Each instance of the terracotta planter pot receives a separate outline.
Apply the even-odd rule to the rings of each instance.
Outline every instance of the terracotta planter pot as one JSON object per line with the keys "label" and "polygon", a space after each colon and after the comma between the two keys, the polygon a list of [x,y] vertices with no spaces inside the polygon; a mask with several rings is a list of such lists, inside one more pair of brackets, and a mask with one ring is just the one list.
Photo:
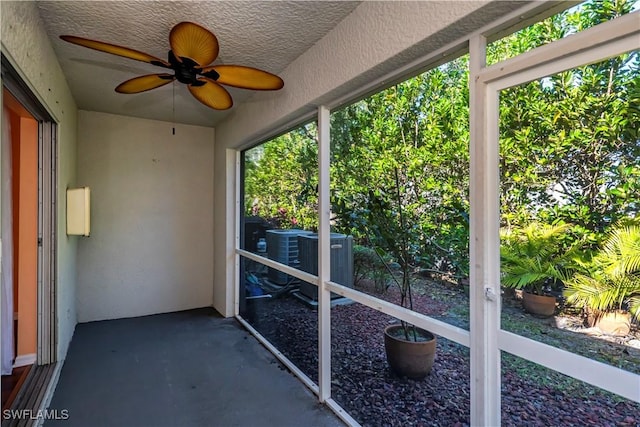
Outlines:
{"label": "terracotta planter pot", "polygon": [[401,325],[392,325],[385,328],[384,335],[386,355],[390,367],[397,375],[415,379],[420,379],[425,377],[431,370],[435,359],[437,341],[435,336],[427,331],[417,328],[417,332],[426,340],[422,341],[409,341],[405,340]]}
{"label": "terracotta planter pot", "polygon": [[548,296],[532,294],[527,292],[523,292],[523,306],[526,311],[536,316],[543,317],[549,317],[553,315],[555,311],[556,298],[552,296]]}
{"label": "terracotta planter pot", "polygon": [[595,326],[603,333],[608,335],[621,337],[629,334],[631,327],[631,314],[623,311],[616,311],[612,312],[607,312],[600,315],[591,314],[588,319],[589,326]]}

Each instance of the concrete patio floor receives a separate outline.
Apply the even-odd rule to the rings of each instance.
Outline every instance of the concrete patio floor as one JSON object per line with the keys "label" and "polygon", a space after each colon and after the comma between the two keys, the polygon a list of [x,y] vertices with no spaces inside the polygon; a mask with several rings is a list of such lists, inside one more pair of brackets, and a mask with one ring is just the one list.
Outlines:
{"label": "concrete patio floor", "polygon": [[173,426],[246,426],[250,427],[285,426],[345,426],[329,409],[318,403],[316,396],[289,372],[254,338],[233,319],[224,319],[211,308],[134,318],[78,324],[49,409],[67,410],[69,418],[65,420],[48,420],[44,426]]}

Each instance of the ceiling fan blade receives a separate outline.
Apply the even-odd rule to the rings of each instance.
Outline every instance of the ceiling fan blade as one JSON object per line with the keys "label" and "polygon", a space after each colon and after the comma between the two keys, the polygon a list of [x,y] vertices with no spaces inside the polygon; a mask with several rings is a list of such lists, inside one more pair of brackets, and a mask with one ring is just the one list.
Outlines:
{"label": "ceiling fan blade", "polygon": [[192,59],[199,65],[207,65],[214,61],[218,55],[219,49],[218,41],[214,34],[197,24],[190,22],[181,22],[172,28],[169,36],[171,49],[177,58],[186,57]]}
{"label": "ceiling fan blade", "polygon": [[61,35],[60,38],[64,41],[96,50],[127,58],[149,63],[163,67],[170,68],[170,64],[167,62],[158,58],[140,51],[117,45],[69,35]]}
{"label": "ceiling fan blade", "polygon": [[231,108],[233,104],[232,98],[226,89],[225,89],[214,81],[207,78],[198,78],[198,82],[205,82],[202,86],[189,85],[188,88],[192,95],[203,104],[211,108],[218,110],[225,110]]}
{"label": "ceiling fan blade", "polygon": [[160,87],[172,82],[175,78],[175,76],[168,74],[151,74],[137,77],[126,81],[116,87],[115,91],[120,93],[129,94],[139,93]]}
{"label": "ceiling fan blade", "polygon": [[260,90],[276,90],[280,89],[284,86],[284,82],[280,77],[265,71],[250,67],[235,65],[218,65],[203,68],[200,74],[206,75],[206,73],[213,70],[220,76],[215,80],[221,84],[245,89]]}

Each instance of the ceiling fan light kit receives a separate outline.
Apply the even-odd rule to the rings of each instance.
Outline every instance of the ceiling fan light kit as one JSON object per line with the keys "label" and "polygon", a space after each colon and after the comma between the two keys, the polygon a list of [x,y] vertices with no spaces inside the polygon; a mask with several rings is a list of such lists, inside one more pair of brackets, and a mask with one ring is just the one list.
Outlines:
{"label": "ceiling fan light kit", "polygon": [[62,40],[81,46],[123,57],[148,63],[172,70],[174,74],[164,73],[144,75],[127,80],[116,87],[118,93],[131,94],[143,92],[163,86],[176,80],[187,85],[190,92],[198,101],[211,108],[218,110],[225,110],[231,108],[233,104],[231,96],[222,85],[254,90],[280,90],[284,85],[283,80],[276,75],[256,68],[237,65],[210,65],[218,57],[219,49],[218,41],[214,34],[200,25],[190,22],[181,22],[172,28],[169,35],[170,50],[166,61],[140,51],[117,45],[70,35],[59,36]]}

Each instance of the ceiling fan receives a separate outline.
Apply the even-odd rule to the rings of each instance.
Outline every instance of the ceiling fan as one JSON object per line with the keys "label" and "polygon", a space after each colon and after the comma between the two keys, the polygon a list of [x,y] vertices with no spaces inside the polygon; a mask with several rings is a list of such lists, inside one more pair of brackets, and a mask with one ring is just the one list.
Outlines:
{"label": "ceiling fan", "polygon": [[283,80],[274,74],[254,68],[238,65],[209,65],[218,57],[219,47],[217,39],[213,33],[199,25],[191,22],[181,22],[170,29],[169,40],[171,49],[168,53],[168,62],[140,51],[117,45],[70,35],[60,35],[61,40],[100,51],[148,63],[172,70],[174,74],[166,73],[150,74],[133,78],[122,83],[115,88],[116,92],[130,94],[143,92],[163,86],[176,80],[187,85],[190,92],[198,101],[211,108],[218,110],[224,110],[232,107],[233,103],[230,93],[220,84],[239,88],[257,90],[278,90],[284,86]]}

